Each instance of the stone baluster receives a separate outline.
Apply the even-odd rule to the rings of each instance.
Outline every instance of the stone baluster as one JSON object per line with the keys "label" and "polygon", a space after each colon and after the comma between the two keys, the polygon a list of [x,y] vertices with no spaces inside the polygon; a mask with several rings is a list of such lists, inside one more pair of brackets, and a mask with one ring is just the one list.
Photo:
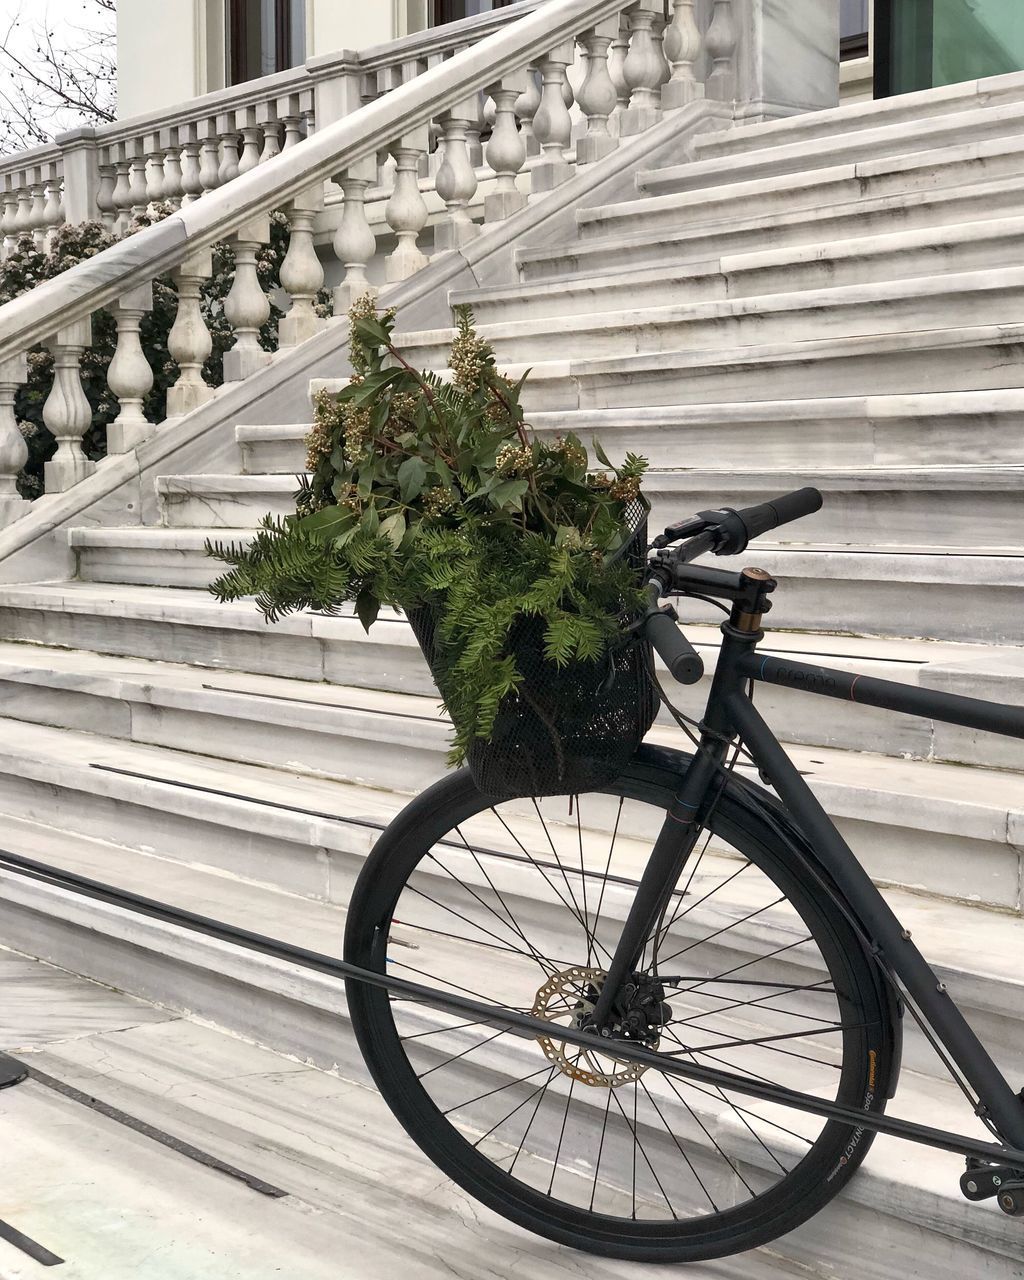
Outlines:
{"label": "stone baluster", "polygon": [[661,7],[661,0],[637,0],[628,11],[631,36],[629,52],[623,65],[623,75],[631,90],[630,105],[620,118],[620,134],[624,136],[641,132],[650,127],[661,118],[660,99],[662,60],[656,47],[653,30],[655,18]]}
{"label": "stone baluster", "polygon": [[444,157],[435,179],[435,189],[445,203],[447,212],[435,228],[435,247],[439,253],[461,247],[479,234],[479,227],[473,222],[469,212],[469,205],[476,193],[478,184],[475,170],[470,161],[467,143],[468,129],[478,110],[477,100],[475,96],[456,104],[442,118],[444,133]]}
{"label": "stone baluster", "polygon": [[300,114],[301,115],[303,136],[308,138],[315,134],[317,126],[317,109],[315,95],[313,89],[305,89],[298,94]]}
{"label": "stone baluster", "polygon": [[31,219],[31,232],[35,246],[39,250],[45,249],[47,236],[46,213],[46,186],[44,180],[42,167],[36,166],[30,172],[30,181],[29,188],[31,199],[30,215]]}
{"label": "stone baluster", "polygon": [[538,62],[542,81],[541,102],[533,121],[534,133],[541,146],[541,158],[532,170],[532,192],[551,190],[569,177],[572,170],[565,153],[571,142],[572,122],[563,91],[566,80],[566,68],[574,59],[573,43],[567,41],[552,50]]}
{"label": "stone baluster", "polygon": [[617,103],[611,123],[613,132],[619,133],[619,123],[624,112],[628,109],[631,91],[625,77],[623,69],[629,50],[629,22],[624,12],[619,18],[618,32],[611,45],[609,56],[609,74],[616,91]]}
{"label": "stone baluster", "polygon": [[577,140],[576,155],[578,165],[593,163],[611,152],[618,144],[618,139],[610,134],[609,123],[617,104],[617,92],[609,71],[609,50],[619,31],[619,17],[617,15],[598,24],[577,38],[586,58],[586,74],[577,96],[577,102],[586,119],[586,133]]}
{"label": "stone baluster", "polygon": [[243,174],[257,167],[260,161],[262,138],[262,129],[257,125],[255,108],[250,106],[238,110],[235,114],[236,126],[242,137],[242,150],[238,165],[238,173]]}
{"label": "stone baluster", "polygon": [[96,202],[103,228],[109,232],[115,229],[117,214],[114,198],[115,183],[116,177],[114,165],[110,163],[99,164],[98,175],[98,186]]}
{"label": "stone baluster", "polygon": [[671,79],[662,87],[662,105],[664,110],[674,110],[702,97],[705,91],[699,73],[699,62],[702,52],[703,38],[695,16],[695,0],[673,0],[673,16],[665,34],[665,53],[671,65]]}
{"label": "stone baluster", "polygon": [[144,402],[154,383],[154,376],[140,342],[140,328],[143,316],[153,309],[153,284],[148,283],[129,290],[120,296],[111,309],[116,322],[118,335],[115,353],[109,365],[107,377],[108,386],[118,400],[120,408],[119,415],[107,428],[107,454],[126,453],[154,434],[155,427],[146,419],[143,408]]}
{"label": "stone baluster", "polygon": [[44,244],[46,249],[50,250],[55,235],[64,219],[62,192],[63,183],[56,164],[52,162],[42,167],[45,195],[43,214],[44,228]]}
{"label": "stone baluster", "polygon": [[177,127],[176,131],[177,143],[181,150],[182,158],[181,172],[182,206],[192,203],[200,198],[203,193],[202,173],[200,159],[201,147],[196,124],[192,123]]}
{"label": "stone baluster", "polygon": [[32,197],[30,188],[31,170],[19,175],[18,201],[17,212],[15,220],[15,233],[18,238],[27,235],[31,235],[33,230],[33,218]]}
{"label": "stone baluster", "polygon": [[527,87],[528,72],[524,70],[503,75],[501,81],[487,89],[495,108],[491,135],[486,150],[487,163],[497,177],[493,190],[484,197],[485,222],[504,220],[527,205],[527,195],[518,188],[517,179],[524,167],[527,157],[526,139],[517,126],[515,106]]}
{"label": "stone baluster", "polygon": [[221,157],[218,172],[219,185],[223,185],[235,179],[239,173],[238,134],[235,123],[235,112],[220,115],[216,117],[217,128],[220,135],[220,153]]}
{"label": "stone baluster", "polygon": [[396,167],[393,191],[385,209],[385,218],[396,234],[397,244],[385,263],[385,277],[388,284],[405,280],[427,265],[428,259],[418,247],[418,239],[428,219],[428,209],[419,185],[421,163],[429,147],[428,127],[423,126],[401,137],[391,148]]}
{"label": "stone baluster", "polygon": [[125,143],[118,143],[112,149],[115,174],[115,183],[112,193],[112,201],[116,212],[114,228],[117,234],[124,234],[130,224],[131,218],[130,161]]}
{"label": "stone baluster", "polygon": [[221,183],[219,171],[220,167],[220,158],[219,151],[220,135],[216,119],[208,118],[199,120],[197,127],[197,136],[200,143],[200,180],[204,193],[218,188]]}
{"label": "stone baluster", "polygon": [[42,410],[43,421],[57,443],[56,454],[44,466],[45,488],[47,493],[64,492],[91,474],[96,464],[88,459],[83,450],[82,441],[92,422],[92,409],[82,384],[80,368],[81,357],[91,343],[91,320],[87,318],[64,327],[47,344],[53,356],[54,369],[53,384]]}
{"label": "stone baluster", "polygon": [[535,66],[530,66],[527,70],[526,87],[515,102],[515,114],[520,123],[522,137],[526,146],[528,156],[539,155],[540,145],[535,135],[533,123],[541,102],[541,95],[539,83],[539,74]]}
{"label": "stone baluster", "polygon": [[284,140],[282,150],[287,151],[300,142],[303,136],[303,117],[299,94],[291,94],[277,100],[276,105],[277,118],[284,124]]}
{"label": "stone baluster", "polygon": [[146,187],[146,210],[151,214],[155,212],[157,206],[164,200],[165,184],[165,175],[164,171],[165,155],[161,140],[161,134],[157,132],[146,136],[144,140]]}
{"label": "stone baluster", "polygon": [[224,313],[235,334],[234,344],[224,357],[224,381],[243,380],[271,361],[271,354],[262,348],[259,341],[260,331],[271,315],[270,301],[259,280],[256,260],[260,248],[270,242],[270,216],[257,216],[241,226],[230,239],[235,258],[234,280],[224,303]]}
{"label": "stone baluster", "polygon": [[734,99],[736,86],[735,59],[738,36],[733,14],[731,0],[714,0],[713,16],[705,36],[705,45],[711,64],[706,86],[706,97],[721,101],[730,101]]}
{"label": "stone baluster", "polygon": [[[101,212],[101,192],[100,153],[95,130],[90,127],[83,127],[60,136],[61,156],[58,167],[62,178],[60,202],[61,219],[65,224],[76,225],[86,221],[95,221]],[[104,195],[109,196],[112,189],[112,174]]]}
{"label": "stone baluster", "polygon": [[256,118],[263,134],[263,146],[260,155],[260,164],[264,163],[281,153],[281,125],[278,120],[276,101],[267,101],[257,104],[256,110]]}
{"label": "stone baluster", "polygon": [[665,50],[665,37],[669,23],[663,11],[655,14],[652,30],[655,52],[660,68],[658,79],[658,89],[662,89],[671,77],[672,69]]}
{"label": "stone baluster", "polygon": [[376,252],[376,237],[366,218],[365,197],[368,187],[377,179],[376,157],[368,157],[336,177],[335,181],[341,188],[344,200],[342,214],[333,242],[334,253],[346,270],[341,283],[333,290],[333,308],[335,316],[344,316],[356,300],[365,295],[376,297],[380,290],[367,280],[367,265]]}
{"label": "stone baluster", "polygon": [[129,179],[130,213],[133,218],[141,217],[147,212],[149,205],[149,192],[147,174],[147,160],[140,140],[130,140],[126,145],[126,153],[130,160]]}
{"label": "stone baluster", "polygon": [[187,257],[174,273],[178,296],[177,315],[168,336],[168,352],[179,367],[179,377],[167,392],[167,419],[180,418],[213,398],[214,390],[203,381],[203,368],[212,351],[212,339],[203,315],[201,303],[202,284],[212,275],[212,254],[208,249]]}
{"label": "stone baluster", "polygon": [[174,209],[180,208],[184,196],[182,158],[182,149],[177,128],[163,128],[160,133],[163,156],[163,181],[162,201],[168,204]]}
{"label": "stone baluster", "polygon": [[0,216],[0,235],[2,235],[2,255],[5,259],[12,251],[16,242],[16,228],[18,208],[18,199],[17,190],[10,185],[13,181],[13,176],[8,176],[4,181],[4,189],[0,198],[2,209]]}
{"label": "stone baluster", "polygon": [[0,528],[5,527],[27,512],[30,504],[18,494],[17,477],[28,461],[29,451],[15,415],[15,400],[19,388],[28,378],[27,356],[23,354],[0,362]]}
{"label": "stone baluster", "polygon": [[324,270],[314,247],[313,230],[316,215],[323,210],[324,200],[323,184],[321,183],[294,199],[287,209],[290,231],[289,246],[280,270],[281,287],[291,296],[292,307],[281,320],[279,327],[279,343],[282,348],[295,346],[313,336],[324,327],[325,320],[316,314],[314,302],[324,283]]}

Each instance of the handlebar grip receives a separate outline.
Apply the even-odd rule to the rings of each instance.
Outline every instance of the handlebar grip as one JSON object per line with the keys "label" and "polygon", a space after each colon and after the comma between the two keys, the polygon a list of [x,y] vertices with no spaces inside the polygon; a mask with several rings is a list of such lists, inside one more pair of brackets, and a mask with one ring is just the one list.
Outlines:
{"label": "handlebar grip", "polygon": [[746,528],[750,540],[778,527],[818,511],[824,505],[821,493],[813,487],[806,487],[789,493],[769,502],[741,510],[736,513]]}
{"label": "handlebar grip", "polygon": [[667,667],[670,673],[677,682],[687,685],[696,684],[704,675],[704,665],[701,658],[670,616],[664,613],[653,613],[648,617],[645,628],[646,636]]}

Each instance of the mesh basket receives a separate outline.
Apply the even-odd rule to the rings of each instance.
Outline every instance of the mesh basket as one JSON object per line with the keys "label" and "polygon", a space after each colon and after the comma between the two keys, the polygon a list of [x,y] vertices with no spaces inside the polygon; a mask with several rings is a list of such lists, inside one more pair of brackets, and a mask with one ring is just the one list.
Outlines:
{"label": "mesh basket", "polygon": [[[635,638],[607,650],[601,661],[573,662],[561,668],[544,657],[544,620],[520,616],[510,632],[509,649],[523,678],[519,687],[502,701],[490,740],[473,740],[466,761],[481,792],[498,799],[580,793],[608,785],[622,772],[654,720],[658,704],[651,673],[651,650],[645,641]],[[409,621],[443,697],[449,674],[433,643],[440,609],[424,607],[409,611]],[[639,504],[627,516],[634,533],[621,553],[636,569],[639,580],[646,562],[646,509]]]}

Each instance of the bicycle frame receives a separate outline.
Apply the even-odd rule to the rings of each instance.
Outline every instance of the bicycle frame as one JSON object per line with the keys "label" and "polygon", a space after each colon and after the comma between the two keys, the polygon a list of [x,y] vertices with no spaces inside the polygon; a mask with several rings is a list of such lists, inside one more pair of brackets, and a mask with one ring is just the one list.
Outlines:
{"label": "bicycle frame", "polygon": [[723,640],[702,727],[701,740],[652,851],[593,1016],[599,1028],[609,1016],[620,984],[634,969],[689,856],[693,851],[721,785],[721,771],[731,740],[739,739],[806,838],[819,871],[823,871],[853,912],[869,948],[889,977],[897,981],[981,1102],[979,1112],[1008,1144],[1024,1148],[1024,1099],[1013,1090],[835,826],[756,709],[747,690],[750,682],[760,681],[902,713],[928,716],[941,722],[1024,738],[1024,710],[757,654],[761,616],[774,583],[764,571],[752,570],[736,575],[706,568],[680,568],[676,593],[685,595],[688,578],[694,591],[733,599],[731,618],[722,625]]}

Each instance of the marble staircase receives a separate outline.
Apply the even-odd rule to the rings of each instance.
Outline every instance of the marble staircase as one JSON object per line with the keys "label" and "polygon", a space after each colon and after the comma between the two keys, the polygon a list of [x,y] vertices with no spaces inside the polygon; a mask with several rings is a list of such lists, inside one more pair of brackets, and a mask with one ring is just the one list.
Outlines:
{"label": "marble staircase", "polygon": [[[460,291],[510,372],[532,367],[527,408],[537,431],[599,435],[610,452],[647,452],[654,523],[714,504],[743,505],[810,482],[825,492],[824,512],[748,553],[780,578],[768,649],[911,683],[1024,705],[1024,650],[1021,646],[1024,278],[1016,248],[1024,222],[1024,76],[985,89],[963,88],[703,135],[689,162],[637,174],[635,198],[577,211],[575,234],[516,252],[519,281]],[[263,513],[289,511],[310,413],[302,401],[283,424],[254,414],[237,427],[234,457],[207,471],[161,475],[153,524],[84,523],[70,532],[77,579],[0,584],[0,802],[6,848],[328,950],[337,948],[351,884],[377,833],[408,795],[442,773],[447,732],[421,658],[402,619],[384,617],[368,638],[353,617],[298,616],[268,628],[249,605],[218,606],[204,589],[216,570],[203,551],[207,538],[246,539]],[[1018,962],[1024,942],[1024,753],[1021,744],[764,689],[757,699],[817,793],[1007,1068],[1020,1074],[1024,997]],[[339,994],[320,979],[3,874],[0,922],[8,945],[321,1064],[356,1070]],[[781,1257],[847,1280],[855,1224],[881,1231],[888,1254],[858,1259],[856,1275],[1024,1277],[1020,1225],[959,1200],[957,1160],[880,1143],[880,1156],[851,1190],[847,1227],[835,1215],[783,1242]],[[970,1124],[920,1037],[908,1027],[907,1069],[895,1109],[937,1123]],[[417,362],[440,368],[450,331],[436,326],[401,335]],[[684,623],[713,671],[717,636],[710,613],[689,608]],[[677,699],[694,714],[708,681]],[[678,743],[678,731],[659,721],[651,740]]]}

